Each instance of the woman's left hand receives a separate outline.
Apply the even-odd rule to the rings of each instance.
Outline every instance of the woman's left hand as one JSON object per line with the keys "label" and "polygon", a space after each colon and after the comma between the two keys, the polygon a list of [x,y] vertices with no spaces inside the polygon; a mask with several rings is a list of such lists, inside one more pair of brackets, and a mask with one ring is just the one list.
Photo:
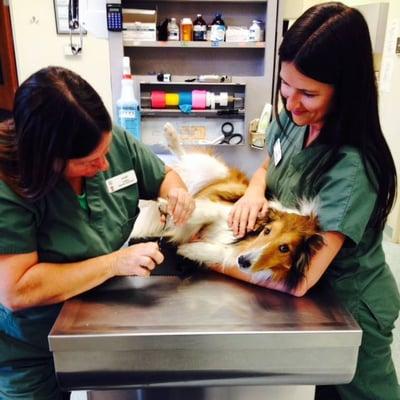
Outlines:
{"label": "woman's left hand", "polygon": [[168,205],[168,214],[172,215],[174,223],[177,225],[181,225],[185,224],[193,212],[195,208],[195,202],[192,196],[183,188],[176,187],[171,189],[168,193],[167,197]]}

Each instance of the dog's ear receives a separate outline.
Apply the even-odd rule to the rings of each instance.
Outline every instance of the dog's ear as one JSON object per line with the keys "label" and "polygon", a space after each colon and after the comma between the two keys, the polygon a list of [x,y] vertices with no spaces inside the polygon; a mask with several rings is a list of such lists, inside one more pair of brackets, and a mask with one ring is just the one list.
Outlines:
{"label": "dog's ear", "polygon": [[312,256],[324,245],[324,241],[322,236],[318,234],[313,234],[304,240],[297,248],[295,253],[293,257],[292,266],[289,271],[286,281],[286,285],[288,289],[292,289],[296,288],[299,282],[304,276],[304,274],[308,267],[310,263]]}

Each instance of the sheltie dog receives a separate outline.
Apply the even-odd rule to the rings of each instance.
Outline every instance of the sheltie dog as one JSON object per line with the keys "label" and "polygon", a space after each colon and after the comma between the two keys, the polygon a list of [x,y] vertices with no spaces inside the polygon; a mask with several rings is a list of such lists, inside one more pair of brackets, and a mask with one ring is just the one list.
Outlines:
{"label": "sheltie dog", "polygon": [[140,206],[141,210],[131,235],[132,238],[164,237],[167,241],[177,246],[177,254],[206,266],[212,264],[220,264],[224,267],[236,267],[250,274],[250,280],[255,283],[260,283],[269,279],[283,283],[289,289],[295,288],[309,265],[311,257],[323,244],[323,238],[318,234],[319,226],[316,211],[316,204],[312,202],[301,202],[298,209],[290,209],[283,207],[278,201],[269,201],[269,208],[266,216],[257,220],[255,230],[246,234],[243,238],[236,238],[227,222],[232,206],[244,193],[248,185],[248,179],[241,171],[231,168],[209,151],[186,152],[181,144],[173,126],[167,122],[163,130],[171,152],[177,156],[177,162],[173,167],[185,183],[196,202],[196,207],[192,215],[184,226],[175,226],[169,218],[164,225],[160,219],[160,213],[166,213],[166,201],[162,199],[155,201],[141,201]]}

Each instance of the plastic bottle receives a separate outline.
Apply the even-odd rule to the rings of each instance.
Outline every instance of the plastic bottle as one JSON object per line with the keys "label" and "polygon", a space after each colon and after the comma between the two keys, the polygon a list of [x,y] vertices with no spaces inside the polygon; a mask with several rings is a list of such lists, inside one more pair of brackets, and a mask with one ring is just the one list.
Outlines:
{"label": "plastic bottle", "polygon": [[168,40],[171,41],[179,41],[179,27],[177,23],[176,22],[176,18],[171,18],[170,22],[168,24]]}
{"label": "plastic bottle", "polygon": [[191,18],[183,18],[181,21],[181,40],[184,41],[192,41],[193,37],[193,24]]}
{"label": "plastic bottle", "polygon": [[263,40],[263,33],[264,33],[262,28],[261,21],[257,20],[254,20],[253,19],[252,24],[249,29],[249,35],[248,40],[251,42],[259,42]]}
{"label": "plastic bottle", "polygon": [[225,23],[222,18],[222,14],[218,13],[217,13],[211,25],[211,41],[224,41],[225,39],[225,35],[226,27]]}
{"label": "plastic bottle", "polygon": [[196,41],[206,41],[207,39],[207,25],[203,18],[201,14],[197,14],[197,17],[193,23],[193,40]]}
{"label": "plastic bottle", "polygon": [[121,96],[117,102],[117,121],[119,125],[134,136],[137,140],[141,140],[141,114],[139,104],[134,93],[134,84],[130,69],[130,61],[129,57],[123,57],[123,78],[121,81]]}

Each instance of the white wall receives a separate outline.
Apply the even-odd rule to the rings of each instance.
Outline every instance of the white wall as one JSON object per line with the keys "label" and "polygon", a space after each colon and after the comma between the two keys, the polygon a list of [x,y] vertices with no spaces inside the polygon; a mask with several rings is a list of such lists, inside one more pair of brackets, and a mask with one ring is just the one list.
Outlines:
{"label": "white wall", "polygon": [[[59,65],[70,69],[79,74],[95,88],[102,98],[110,114],[112,107],[109,50],[108,40],[96,38],[90,33],[84,36],[83,53],[79,56],[64,56],[64,46],[69,43],[69,35],[57,35],[56,29],[53,0],[36,0],[32,1],[22,0],[9,0],[12,22],[18,78],[20,83],[37,70],[50,65]],[[80,40],[74,37],[74,41]]]}

